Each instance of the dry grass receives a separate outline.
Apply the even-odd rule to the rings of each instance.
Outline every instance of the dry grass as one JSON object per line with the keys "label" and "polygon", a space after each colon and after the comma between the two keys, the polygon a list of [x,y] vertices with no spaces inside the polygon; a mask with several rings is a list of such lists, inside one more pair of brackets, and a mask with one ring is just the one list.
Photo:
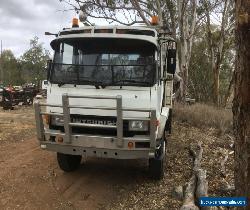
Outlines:
{"label": "dry grass", "polygon": [[175,104],[173,114],[174,120],[183,123],[187,123],[196,127],[203,128],[211,127],[214,128],[218,129],[218,134],[223,134],[232,132],[232,111],[229,109],[225,109],[219,108],[209,105],[201,104],[197,103],[191,106],[189,105]]}

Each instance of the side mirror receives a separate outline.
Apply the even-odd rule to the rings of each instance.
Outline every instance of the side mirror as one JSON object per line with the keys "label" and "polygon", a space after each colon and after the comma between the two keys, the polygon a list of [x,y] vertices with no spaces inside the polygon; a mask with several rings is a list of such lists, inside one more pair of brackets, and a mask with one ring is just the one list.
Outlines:
{"label": "side mirror", "polygon": [[167,73],[172,74],[174,75],[176,70],[176,49],[168,49],[167,58]]}
{"label": "side mirror", "polygon": [[58,34],[47,32],[45,32],[45,35],[53,35],[57,37],[58,35]]}
{"label": "side mirror", "polygon": [[50,58],[48,61],[47,59],[47,80],[49,81],[51,73],[52,61]]}

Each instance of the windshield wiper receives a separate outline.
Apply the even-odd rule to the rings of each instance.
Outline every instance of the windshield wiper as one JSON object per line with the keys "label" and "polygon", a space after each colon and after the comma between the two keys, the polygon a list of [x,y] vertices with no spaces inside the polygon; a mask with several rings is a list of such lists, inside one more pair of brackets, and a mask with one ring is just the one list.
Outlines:
{"label": "windshield wiper", "polygon": [[60,87],[66,84],[67,83],[61,83],[63,82],[57,84],[58,86],[59,87]]}
{"label": "windshield wiper", "polygon": [[57,83],[58,87],[60,87],[67,84],[72,85],[72,84],[75,85],[88,85],[99,86],[103,86],[107,85],[102,83],[103,82],[96,82],[92,80],[82,80],[78,81],[74,81],[69,83],[65,82],[59,82]]}
{"label": "windshield wiper", "polygon": [[59,84],[57,84],[58,86],[59,87],[63,86],[67,84],[71,85],[74,84],[72,85],[77,85],[77,82],[75,81],[73,81],[69,83],[65,82],[54,82]]}
{"label": "windshield wiper", "polygon": [[98,90],[100,85],[103,89],[104,88],[108,85],[102,82],[99,82],[91,80],[86,80],[88,79],[85,80],[79,80],[78,84],[83,85],[92,85],[96,87],[96,90],[97,88]]}
{"label": "windshield wiper", "polygon": [[94,85],[92,86],[98,85],[102,85],[102,83],[101,82],[97,82],[89,79],[79,79],[78,84],[84,85],[88,84],[86,85]]}
{"label": "windshield wiper", "polygon": [[126,82],[127,83],[131,83],[142,84],[146,84],[150,85],[151,83],[147,81],[143,81],[133,80],[126,79],[122,79],[120,80],[114,81],[113,84],[122,83]]}

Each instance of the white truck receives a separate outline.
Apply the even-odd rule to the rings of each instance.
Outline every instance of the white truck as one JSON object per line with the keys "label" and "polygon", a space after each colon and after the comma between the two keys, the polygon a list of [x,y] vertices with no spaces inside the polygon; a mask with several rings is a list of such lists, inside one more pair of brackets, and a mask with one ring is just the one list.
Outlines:
{"label": "white truck", "polygon": [[176,44],[173,38],[153,27],[96,26],[77,27],[63,29],[50,44],[54,51],[54,57],[48,66],[48,72],[47,103],[35,102],[35,110],[37,135],[41,148],[57,152],[57,160],[60,168],[67,172],[77,169],[81,162],[82,157],[93,157],[123,159],[149,159],[149,172],[154,179],[162,179],[164,172],[166,137],[166,132],[171,132],[171,121],[173,78],[176,65]]}
{"label": "white truck", "polygon": [[41,86],[42,90],[47,90],[48,85],[48,81],[47,80],[43,80],[42,83],[42,88]]}

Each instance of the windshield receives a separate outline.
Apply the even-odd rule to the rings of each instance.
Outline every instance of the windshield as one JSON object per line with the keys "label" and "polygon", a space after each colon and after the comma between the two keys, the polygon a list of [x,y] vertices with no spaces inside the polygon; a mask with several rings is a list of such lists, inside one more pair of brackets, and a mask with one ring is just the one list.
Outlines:
{"label": "windshield", "polygon": [[110,85],[127,85],[146,86],[150,86],[154,83],[155,79],[156,66],[155,61],[155,48],[150,44],[146,44],[138,43],[130,41],[126,41],[121,44],[122,40],[112,42],[108,39],[94,39],[87,41],[83,39],[81,40],[66,40],[59,42],[54,46],[55,50],[54,60],[50,79],[52,83],[62,84],[103,85],[105,86]]}

